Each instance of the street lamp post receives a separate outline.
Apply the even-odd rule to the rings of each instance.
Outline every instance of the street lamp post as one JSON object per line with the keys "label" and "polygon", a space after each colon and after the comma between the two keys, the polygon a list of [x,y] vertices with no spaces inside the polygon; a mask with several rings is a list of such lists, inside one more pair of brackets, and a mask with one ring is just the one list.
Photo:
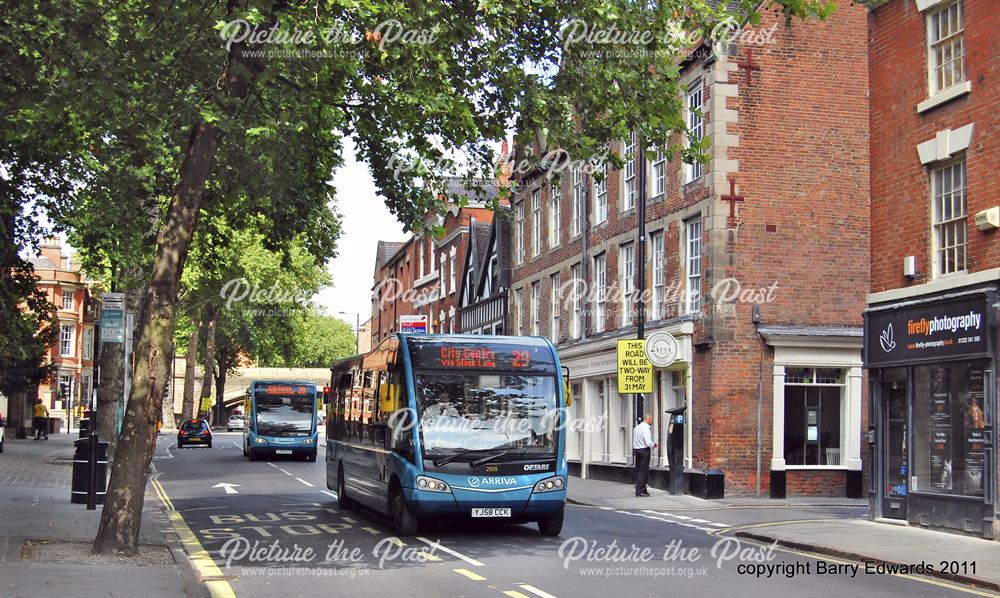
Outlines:
{"label": "street lamp post", "polygon": [[354,330],[356,338],[356,349],[355,353],[356,355],[360,353],[360,313],[354,312],[350,312],[340,311],[336,313],[339,315],[355,315],[356,319],[356,325]]}

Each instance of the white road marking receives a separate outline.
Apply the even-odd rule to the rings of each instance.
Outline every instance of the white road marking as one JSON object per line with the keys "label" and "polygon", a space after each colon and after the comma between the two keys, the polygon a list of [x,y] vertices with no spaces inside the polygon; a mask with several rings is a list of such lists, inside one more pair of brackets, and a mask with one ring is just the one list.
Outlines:
{"label": "white road marking", "polygon": [[708,524],[716,527],[723,528],[730,527],[730,525],[721,523],[709,522]]}
{"label": "white road marking", "polygon": [[232,494],[238,494],[238,491],[234,489],[241,485],[231,483],[227,483],[223,482],[225,483],[220,483],[213,486],[213,488],[224,488],[227,495]]}
{"label": "white road marking", "polygon": [[279,467],[272,462],[267,462],[268,465],[273,467],[277,468]]}
{"label": "white road marking", "polygon": [[556,598],[555,596],[528,584],[517,584],[520,588],[524,590],[542,598]]}
{"label": "white road marking", "polygon": [[314,487],[315,485],[307,481],[297,477],[296,480],[300,482],[309,487]]}
{"label": "white road marking", "polygon": [[322,492],[336,499],[339,498],[337,494],[333,492],[326,490],[324,490],[320,492]]}
{"label": "white road marking", "polygon": [[417,539],[442,552],[449,554],[466,562],[474,566],[483,567],[486,565],[479,561],[464,555],[458,552],[423,537],[417,537]]}
{"label": "white road marking", "polygon": [[703,524],[719,528],[723,528],[732,527],[728,524],[724,524],[698,518],[693,518],[686,516],[663,512],[650,510],[644,510],[641,512],[653,515],[664,516],[689,522]]}
{"label": "white road marking", "polygon": [[[616,512],[632,516],[636,516],[659,521],[690,528],[697,529],[703,531],[714,531],[713,528],[704,527],[672,519],[668,519],[661,517],[643,513],[637,513],[621,510],[617,510]],[[657,513],[654,511],[647,511],[650,513]]]}
{"label": "white road marking", "polygon": [[293,474],[286,470],[282,468],[278,467],[279,470],[287,475],[292,476]]}

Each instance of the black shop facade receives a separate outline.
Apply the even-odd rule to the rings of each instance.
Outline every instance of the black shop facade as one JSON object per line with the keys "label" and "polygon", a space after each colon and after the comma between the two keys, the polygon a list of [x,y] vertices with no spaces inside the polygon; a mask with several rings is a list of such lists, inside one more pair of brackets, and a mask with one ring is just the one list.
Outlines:
{"label": "black shop facade", "polygon": [[996,446],[997,412],[997,285],[991,285],[876,303],[881,294],[872,295],[865,316],[865,340],[864,361],[869,374],[870,392],[868,445],[873,466],[870,485],[871,517],[876,520],[905,521],[911,525],[1000,540],[1000,519],[996,508],[998,491]]}

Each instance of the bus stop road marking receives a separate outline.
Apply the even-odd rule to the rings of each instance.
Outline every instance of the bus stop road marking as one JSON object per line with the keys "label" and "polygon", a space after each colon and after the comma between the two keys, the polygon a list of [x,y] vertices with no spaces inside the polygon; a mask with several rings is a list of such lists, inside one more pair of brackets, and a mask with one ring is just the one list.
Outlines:
{"label": "bus stop road marking", "polygon": [[309,487],[315,487],[315,485],[301,478],[297,477],[295,479],[301,483]]}
{"label": "bus stop road marking", "polygon": [[355,524],[353,523],[357,523],[357,520],[354,519],[349,517],[341,517],[342,520],[348,523]]}
{"label": "bus stop road marking", "polygon": [[188,554],[193,566],[198,574],[205,582],[212,598],[235,598],[236,595],[228,581],[224,581],[224,576],[212,558],[198,540],[196,536],[178,512],[172,510],[168,515],[174,529]]}
{"label": "bus stop road marking", "polygon": [[485,581],[486,578],[474,572],[467,569],[462,568],[453,569],[454,572],[459,574],[471,580],[476,581]]}
{"label": "bus stop road marking", "polygon": [[555,596],[528,584],[517,584],[521,589],[531,593],[541,598],[556,598]]}
{"label": "bus stop road marking", "polygon": [[374,528],[370,527],[362,527],[363,530],[375,535],[380,535],[382,532]]}
{"label": "bus stop road marking", "polygon": [[436,542],[434,542],[423,537],[417,537],[417,539],[440,551],[451,555],[462,560],[471,565],[478,567],[483,567],[486,565],[479,561],[466,556],[456,551],[446,547]]}

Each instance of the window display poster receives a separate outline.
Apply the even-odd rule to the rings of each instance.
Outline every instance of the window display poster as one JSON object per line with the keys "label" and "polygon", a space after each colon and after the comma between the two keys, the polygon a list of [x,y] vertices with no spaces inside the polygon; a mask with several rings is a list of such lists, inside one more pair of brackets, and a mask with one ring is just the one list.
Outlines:
{"label": "window display poster", "polygon": [[929,454],[931,480],[930,485],[937,490],[949,491],[953,488],[952,474],[953,470],[951,441],[952,437],[950,429],[935,429],[930,431]]}
{"label": "window display poster", "polygon": [[977,495],[983,495],[983,480],[985,469],[985,437],[984,430],[966,430],[966,445],[964,469],[965,477],[964,483],[966,494]]}

